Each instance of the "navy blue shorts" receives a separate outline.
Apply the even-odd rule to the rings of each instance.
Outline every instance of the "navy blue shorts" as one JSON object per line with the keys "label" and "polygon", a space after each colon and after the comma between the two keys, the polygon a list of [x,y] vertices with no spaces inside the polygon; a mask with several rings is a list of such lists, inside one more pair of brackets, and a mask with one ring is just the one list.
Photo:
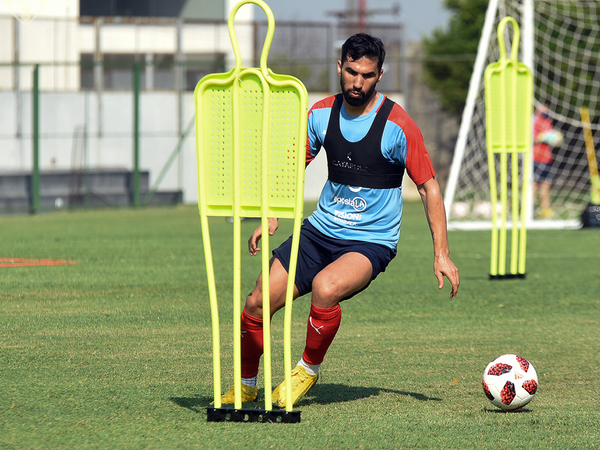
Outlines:
{"label": "navy blue shorts", "polygon": [[534,182],[541,182],[545,181],[550,182],[552,181],[552,163],[548,164],[534,161]]}
{"label": "navy blue shorts", "polygon": [[[375,279],[379,273],[384,272],[388,264],[396,255],[396,251],[384,245],[360,241],[335,239],[327,236],[316,229],[309,221],[305,220],[301,228],[300,240],[295,284],[302,296],[312,291],[312,283],[317,274],[327,266],[347,253],[354,252],[362,254],[370,260],[372,267],[371,281]],[[272,253],[282,264],[285,269],[289,271],[292,238],[291,236],[276,249]],[[370,281],[363,288],[347,297],[343,300],[351,298],[368,287]]]}

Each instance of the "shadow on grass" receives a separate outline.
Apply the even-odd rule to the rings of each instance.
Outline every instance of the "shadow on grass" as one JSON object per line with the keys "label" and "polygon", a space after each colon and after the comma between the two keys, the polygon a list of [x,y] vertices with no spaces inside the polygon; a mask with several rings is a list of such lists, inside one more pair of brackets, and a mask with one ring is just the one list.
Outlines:
{"label": "shadow on grass", "polygon": [[393,394],[410,397],[420,401],[442,401],[442,399],[434,397],[430,397],[424,394],[420,393],[374,387],[356,386],[352,386],[340,384],[328,383],[319,384],[317,383],[309,392],[303,401],[309,401],[318,404],[324,404],[340,403],[367,398],[379,395],[383,393]]}
{"label": "shadow on grass", "polygon": [[[300,404],[304,403],[324,405],[354,401],[380,395],[381,393],[390,394],[394,394],[413,398],[420,401],[442,401],[442,399],[434,397],[430,397],[424,394],[412,392],[381,388],[376,387],[350,386],[341,384],[327,383],[316,384],[301,401]],[[213,400],[212,397],[172,397],[168,399],[180,407],[188,409],[197,413],[203,413]],[[260,389],[258,397],[259,401],[245,404],[244,407],[255,408],[264,406],[264,391]]]}
{"label": "shadow on grass", "polygon": [[210,406],[210,404],[214,399],[211,397],[172,397],[168,399],[175,404],[180,407],[185,408],[197,413],[206,413],[206,407]]}
{"label": "shadow on grass", "polygon": [[518,409],[514,410],[504,410],[497,408],[483,408],[483,412],[487,413],[504,414],[515,414],[526,413],[530,413],[533,411],[532,410],[525,408]]}

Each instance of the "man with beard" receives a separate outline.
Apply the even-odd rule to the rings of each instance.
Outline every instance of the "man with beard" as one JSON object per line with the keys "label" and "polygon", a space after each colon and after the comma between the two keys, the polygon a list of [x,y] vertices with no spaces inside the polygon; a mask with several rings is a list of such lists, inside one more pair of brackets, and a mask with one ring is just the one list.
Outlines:
{"label": "man with beard", "polygon": [[[294,299],[311,292],[311,307],[307,327],[306,345],[299,363],[292,371],[292,397],[294,406],[317,381],[320,366],[341,322],[341,302],[366,289],[379,273],[383,272],[396,254],[402,214],[402,178],[405,170],[418,187],[433,239],[434,259],[434,273],[438,280],[438,288],[443,289],[444,275],[452,285],[450,297],[455,297],[459,286],[459,271],[449,257],[445,211],[439,186],[419,128],[400,106],[376,91],[377,83],[382,79],[385,50],[382,42],[377,38],[361,33],[351,37],[344,43],[338,69],[342,93],[317,101],[308,114],[307,165],[324,147],[328,158],[328,179],[321,194],[317,209],[302,225],[294,292]],[[242,402],[256,401],[257,395],[256,383],[260,358],[263,352],[262,309],[262,274],[247,299],[241,320],[242,338]],[[284,306],[291,247],[291,237],[274,251],[270,271],[270,289],[271,315]],[[282,408],[286,407],[285,381],[273,391],[273,403]],[[248,244],[250,255],[256,255],[263,230],[259,226],[250,238]],[[234,404],[233,386],[222,397],[222,404]],[[273,235],[278,226],[277,219],[270,219],[268,234]]]}

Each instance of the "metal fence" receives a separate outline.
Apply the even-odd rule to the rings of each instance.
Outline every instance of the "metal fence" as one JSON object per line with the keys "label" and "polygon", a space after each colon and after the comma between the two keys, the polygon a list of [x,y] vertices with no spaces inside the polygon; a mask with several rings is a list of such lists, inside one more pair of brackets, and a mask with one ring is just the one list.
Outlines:
{"label": "metal fence", "polygon": [[[145,204],[162,191],[172,193],[168,198],[192,203],[197,201],[197,177],[195,165],[194,114],[193,89],[200,78],[210,73],[223,72],[232,67],[233,59],[226,23],[220,22],[129,19],[121,22],[104,18],[81,18],[75,22],[67,20],[36,21],[46,39],[43,43],[25,37],[31,31],[10,18],[0,18],[0,25],[10,25],[13,45],[17,47],[10,55],[0,54],[0,211],[22,209],[24,200],[30,210],[91,204],[95,198],[101,204]],[[311,104],[322,96],[339,91],[339,79],[336,69],[342,42],[359,28],[354,24],[338,25],[331,23],[277,22],[268,64],[274,72],[298,76],[308,88]],[[419,83],[421,62],[404,42],[402,24],[368,24],[367,31],[383,39],[387,52],[384,78],[377,88],[402,104],[422,128],[435,163],[435,146],[444,147],[453,139],[453,124],[447,132],[439,123],[448,121],[431,108],[436,99]],[[267,27],[266,22],[236,23],[236,31],[241,28],[244,65],[258,66]],[[111,181],[95,192],[93,178],[85,175],[104,170],[127,172],[121,180],[126,192],[119,200],[108,194]],[[19,188],[27,198],[1,203],[10,189],[2,177],[16,173],[25,177]],[[68,193],[44,184],[51,174],[65,173]],[[33,43],[50,55],[39,61],[29,61],[25,56],[37,54],[26,46]],[[76,29],[80,30],[81,42],[75,42]],[[319,192],[310,192],[306,198],[315,198]],[[65,44],[69,51],[57,52]],[[308,178],[307,186],[318,186]],[[155,43],[157,32],[162,41]]]}

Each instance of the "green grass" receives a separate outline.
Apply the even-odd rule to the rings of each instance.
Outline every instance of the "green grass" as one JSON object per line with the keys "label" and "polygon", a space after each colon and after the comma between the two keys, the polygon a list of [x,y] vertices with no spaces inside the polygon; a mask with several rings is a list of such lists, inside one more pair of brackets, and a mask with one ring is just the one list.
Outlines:
{"label": "green grass", "polygon": [[[599,448],[600,386],[598,371],[600,360],[600,230],[529,231],[526,280],[489,280],[489,232],[450,231],[452,255],[462,274],[458,297],[450,300],[448,285],[439,293],[432,271],[432,244],[420,204],[408,203],[398,257],[367,291],[343,305],[342,325],[322,367],[322,378],[299,405],[303,416],[300,424],[207,423],[205,409],[212,399],[211,325],[199,221],[196,207],[92,211],[0,218],[0,257],[71,259],[78,265],[0,268],[0,448],[14,449],[81,448],[159,448],[340,449],[449,448],[464,449]],[[505,413],[495,409],[481,391],[481,375],[488,362],[502,353],[517,353],[529,359],[538,371],[540,386],[535,400],[519,413]],[[232,381],[230,288],[231,226],[222,219],[213,219],[212,228],[221,304],[224,387]],[[293,357],[295,363],[303,348],[309,298],[296,301],[293,316]],[[273,382],[283,379],[282,346],[283,313],[273,320]],[[260,258],[244,257],[243,292],[250,292],[260,268]],[[288,237],[292,225],[284,222],[272,242],[272,247]],[[248,220],[242,224],[244,242],[258,222]]]}

